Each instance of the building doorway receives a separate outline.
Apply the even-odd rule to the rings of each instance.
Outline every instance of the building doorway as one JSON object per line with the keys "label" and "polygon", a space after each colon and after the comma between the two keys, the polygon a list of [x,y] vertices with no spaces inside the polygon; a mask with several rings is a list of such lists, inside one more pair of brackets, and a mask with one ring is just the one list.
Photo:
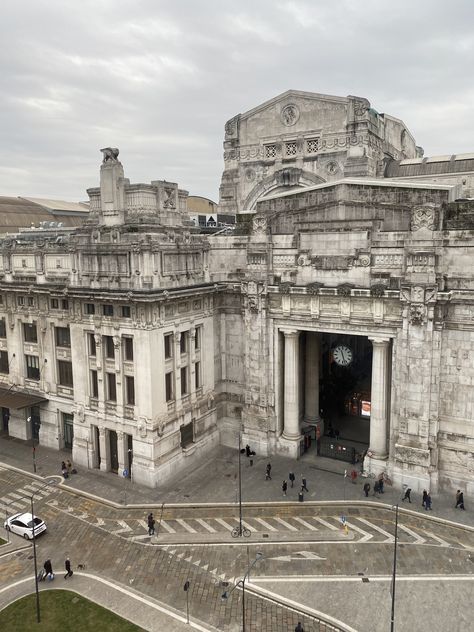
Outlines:
{"label": "building doorway", "polygon": [[2,407],[1,411],[2,417],[2,423],[1,430],[2,428],[2,433],[8,436],[9,434],[9,426],[10,412],[9,408]]}
{"label": "building doorway", "polygon": [[64,443],[64,448],[72,450],[74,433],[73,415],[68,413],[63,413],[63,421]]}
{"label": "building doorway", "polygon": [[31,425],[31,436],[34,441],[39,442],[39,437],[41,422],[40,414],[40,410],[39,406],[33,406],[29,409],[30,413],[28,419]]}
{"label": "building doorway", "polygon": [[116,431],[109,430],[108,434],[109,434],[110,461],[111,471],[117,474],[119,469],[118,450],[118,446],[117,435]]}

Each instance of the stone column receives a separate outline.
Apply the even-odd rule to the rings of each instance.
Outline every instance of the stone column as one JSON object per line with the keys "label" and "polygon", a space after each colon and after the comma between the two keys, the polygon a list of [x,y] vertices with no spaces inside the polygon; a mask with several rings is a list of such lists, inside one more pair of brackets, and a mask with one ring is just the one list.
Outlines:
{"label": "stone column", "polygon": [[306,332],[306,355],[305,378],[305,420],[312,423],[320,423],[319,404],[319,376],[320,354],[320,333]]}
{"label": "stone column", "polygon": [[127,439],[127,435],[121,431],[117,431],[117,441],[118,463],[118,474],[123,476],[123,471],[128,468],[128,454],[127,450],[128,444]]}
{"label": "stone column", "polygon": [[99,428],[100,459],[100,471],[110,471],[110,451],[109,436],[107,430],[104,428]]}
{"label": "stone column", "polygon": [[283,436],[285,439],[298,440],[301,436],[299,425],[299,398],[298,377],[299,355],[299,331],[295,330],[282,330],[285,338],[284,363],[284,425]]}
{"label": "stone column", "polygon": [[390,338],[369,338],[373,346],[371,397],[370,438],[370,446],[369,451],[373,453],[373,458],[378,459],[386,459],[388,452],[387,448],[388,442],[388,385],[389,367],[388,363]]}

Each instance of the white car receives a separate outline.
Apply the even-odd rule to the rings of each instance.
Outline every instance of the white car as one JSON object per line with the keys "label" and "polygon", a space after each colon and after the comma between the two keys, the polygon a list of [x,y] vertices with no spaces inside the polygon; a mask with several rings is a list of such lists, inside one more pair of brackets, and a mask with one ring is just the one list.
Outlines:
{"label": "white car", "polygon": [[35,537],[41,533],[46,531],[46,525],[43,520],[29,513],[18,513],[6,519],[4,523],[4,528],[8,531],[10,531],[24,537],[26,539],[33,539],[33,519],[34,521],[34,533]]}

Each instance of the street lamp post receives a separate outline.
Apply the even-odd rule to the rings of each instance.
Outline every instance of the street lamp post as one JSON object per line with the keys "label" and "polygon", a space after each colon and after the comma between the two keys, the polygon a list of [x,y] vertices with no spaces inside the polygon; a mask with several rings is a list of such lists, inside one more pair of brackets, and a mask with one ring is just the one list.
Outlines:
{"label": "street lamp post", "polygon": [[399,508],[398,503],[395,506],[395,525],[394,542],[393,565],[392,573],[391,596],[391,626],[390,628],[391,632],[394,632],[395,616],[395,600],[396,578],[397,551],[398,533],[398,516]]}
{"label": "street lamp post", "polygon": [[30,497],[31,503],[32,527],[33,550],[35,578],[36,605],[37,621],[40,624],[40,602],[39,597],[38,574],[37,562],[36,545],[35,527],[34,514],[34,508],[33,501],[34,493]]}
{"label": "street lamp post", "polygon": [[245,581],[249,578],[251,570],[256,563],[263,558],[263,554],[261,552],[257,552],[255,560],[251,563],[243,577],[243,578],[234,584],[230,591],[225,591],[222,595],[222,600],[226,602],[230,595],[235,589],[236,587],[241,586],[242,588],[242,631],[245,632],[246,630],[246,622],[245,599]]}
{"label": "street lamp post", "polygon": [[243,533],[242,524],[242,491],[241,468],[241,433],[239,429],[239,437],[238,460],[239,458],[238,465],[238,473],[239,495],[239,535],[241,538]]}

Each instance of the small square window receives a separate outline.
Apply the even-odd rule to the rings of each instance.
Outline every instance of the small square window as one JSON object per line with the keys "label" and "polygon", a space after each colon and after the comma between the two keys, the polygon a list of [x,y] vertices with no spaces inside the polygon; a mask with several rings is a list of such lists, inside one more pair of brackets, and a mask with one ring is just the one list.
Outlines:
{"label": "small square window", "polygon": [[24,341],[31,343],[38,343],[37,334],[37,329],[36,322],[32,323],[23,323]]}
{"label": "small square window", "polygon": [[92,303],[86,303],[84,307],[86,315],[94,315],[95,313],[95,305]]}
{"label": "small square window", "polygon": [[52,298],[51,301],[51,309],[59,309],[59,299],[55,298]]}
{"label": "small square window", "polygon": [[68,310],[69,308],[69,301],[66,299],[62,299],[61,302],[61,308],[64,310]]}
{"label": "small square window", "polygon": [[125,318],[130,318],[131,316],[131,310],[130,306],[126,305],[128,306],[122,306],[122,317]]}
{"label": "small square window", "polygon": [[18,296],[17,299],[17,304],[20,306],[24,306],[25,304],[25,297],[21,296]]}
{"label": "small square window", "polygon": [[275,158],[276,156],[276,146],[275,144],[265,145],[265,158]]}
{"label": "small square window", "polygon": [[35,301],[34,297],[28,297],[27,299],[27,303],[30,307],[34,306],[35,302]]}
{"label": "small square window", "polygon": [[114,309],[112,304],[103,304],[102,307],[104,316],[113,316],[114,314]]}

